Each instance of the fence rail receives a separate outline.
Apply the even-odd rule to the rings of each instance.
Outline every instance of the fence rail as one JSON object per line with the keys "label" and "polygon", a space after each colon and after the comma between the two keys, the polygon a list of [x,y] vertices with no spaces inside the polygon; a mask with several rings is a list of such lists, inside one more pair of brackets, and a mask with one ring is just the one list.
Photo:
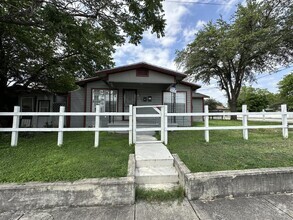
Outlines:
{"label": "fence rail", "polygon": [[[242,112],[231,112],[209,113],[208,106],[204,106],[204,113],[168,113],[167,105],[145,106],[129,106],[129,112],[100,112],[100,108],[97,104],[95,112],[65,112],[65,107],[61,106],[59,112],[20,112],[20,106],[14,106],[14,112],[0,112],[0,116],[13,116],[12,128],[0,128],[0,132],[11,132],[11,146],[17,146],[18,140],[18,132],[58,132],[57,146],[61,146],[63,143],[63,132],[86,131],[91,131],[95,132],[94,146],[99,147],[99,132],[104,131],[112,131],[110,132],[120,131],[129,132],[129,144],[137,143],[136,138],[137,132],[150,131],[161,131],[161,142],[168,143],[168,131],[204,131],[204,135],[206,142],[209,142],[210,135],[209,131],[214,130],[243,130],[243,139],[247,140],[248,138],[249,130],[254,129],[282,129],[283,138],[288,138],[288,129],[293,128],[293,125],[289,125],[288,120],[289,119],[293,121],[293,112],[287,112],[287,105],[281,105],[281,112],[248,112],[246,104],[242,106]],[[19,127],[20,117],[23,116],[59,116],[58,127],[54,128],[23,128]],[[199,116],[204,118],[204,127],[168,127],[168,117],[190,117],[193,116]],[[64,120],[65,116],[94,116],[95,120],[94,127],[68,128],[64,127]],[[209,116],[241,116],[242,124],[241,126],[221,126],[213,127],[209,126]],[[100,127],[100,116],[129,116],[129,122],[128,127]],[[272,115],[281,117],[281,125],[266,125],[252,126],[248,125],[248,119],[252,116],[262,116],[264,120],[266,116],[270,116]],[[137,128],[137,118],[161,118],[160,123],[161,123],[160,127]],[[158,114],[137,114],[137,108],[153,108]]]}
{"label": "fence rail", "polygon": [[[11,146],[17,146],[18,140],[18,132],[58,132],[57,146],[61,146],[63,143],[63,132],[86,131],[94,131],[95,135],[94,146],[98,148],[99,142],[99,131],[129,131],[129,144],[132,144],[132,119],[130,122],[128,127],[111,127],[113,128],[105,127],[100,127],[100,116],[127,116],[132,117],[132,105],[129,112],[100,112],[100,107],[98,104],[96,107],[96,112],[65,112],[65,107],[61,106],[59,112],[20,112],[20,106],[14,106],[14,112],[0,112],[0,116],[13,116],[12,128],[0,128],[0,132],[12,132],[11,139]],[[23,128],[19,127],[20,117],[22,116],[58,116],[59,118],[58,124],[58,128]],[[95,127],[68,128],[64,127],[64,116],[95,116]]]}

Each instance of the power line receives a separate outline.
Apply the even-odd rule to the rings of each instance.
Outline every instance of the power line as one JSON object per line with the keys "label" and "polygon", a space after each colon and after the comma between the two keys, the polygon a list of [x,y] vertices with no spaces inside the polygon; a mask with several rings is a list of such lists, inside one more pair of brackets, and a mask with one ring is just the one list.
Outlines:
{"label": "power line", "polygon": [[274,75],[282,71],[290,68],[293,67],[293,65],[290,66],[286,67],[285,67],[278,70],[276,72],[267,74],[256,78],[256,80],[263,78],[267,76],[269,76]]}
{"label": "power line", "polygon": [[217,6],[230,5],[226,3],[227,4],[223,3],[218,3],[208,2],[192,1],[186,1],[170,0],[165,0],[165,2],[176,3],[185,3],[196,4],[211,5]]}

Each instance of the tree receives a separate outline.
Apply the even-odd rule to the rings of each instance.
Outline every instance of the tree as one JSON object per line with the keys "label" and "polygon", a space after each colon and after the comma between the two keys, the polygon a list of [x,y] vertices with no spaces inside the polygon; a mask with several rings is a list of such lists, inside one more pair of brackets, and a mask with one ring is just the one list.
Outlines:
{"label": "tree", "polygon": [[209,111],[216,110],[217,108],[217,106],[222,106],[224,105],[220,102],[214,99],[210,98],[205,100],[205,105],[208,105],[209,107]]}
{"label": "tree", "polygon": [[280,95],[281,96],[283,101],[287,104],[288,110],[291,111],[293,110],[293,73],[291,73],[287,75],[278,83]]}
{"label": "tree", "polygon": [[[228,99],[228,103],[231,111],[237,111],[237,102],[243,83],[255,81],[257,73],[262,73],[268,71],[273,71],[277,65],[286,65],[292,62],[292,36],[290,32],[292,19],[292,9],[291,0],[270,0],[266,1],[248,0],[246,6],[239,5],[230,23],[226,22],[222,18],[218,19],[216,23],[209,22],[205,27],[196,34],[194,41],[181,51],[177,51],[177,56],[175,60],[179,66],[185,67],[186,73],[194,75],[195,80],[201,80],[205,83],[209,84],[212,78],[216,79],[220,89],[225,91]],[[237,117],[231,117],[233,120]]]}
{"label": "tree", "polygon": [[7,87],[20,85],[31,88],[36,87],[42,87],[54,91],[67,91],[71,89],[76,78],[82,78],[94,75],[97,70],[108,68],[114,65],[111,56],[115,50],[113,46],[122,44],[128,39],[130,43],[138,44],[142,38],[143,31],[149,29],[159,37],[163,35],[165,23],[161,0],[88,0],[54,0],[50,1],[44,0],[3,0],[0,4],[0,98],[0,108],[3,107],[3,98],[7,92]]}
{"label": "tree", "polygon": [[250,87],[243,86],[241,89],[241,90],[237,103],[237,110],[240,111],[242,110],[242,105],[247,105],[247,109],[252,112],[259,112],[267,108],[272,100],[273,96],[272,92],[271,94],[267,89],[262,89]]}

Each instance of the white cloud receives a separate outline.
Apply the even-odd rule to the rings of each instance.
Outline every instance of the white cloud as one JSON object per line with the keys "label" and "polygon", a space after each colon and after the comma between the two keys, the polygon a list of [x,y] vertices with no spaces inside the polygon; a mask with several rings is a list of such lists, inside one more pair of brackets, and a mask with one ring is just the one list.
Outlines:
{"label": "white cloud", "polygon": [[218,11],[223,13],[226,14],[230,12],[231,12],[232,8],[233,10],[235,6],[239,3],[243,3],[242,4],[247,1],[244,0],[241,2],[238,0],[227,0],[229,1],[225,2],[225,5],[221,6],[218,10]]}
{"label": "white cloud", "polygon": [[157,38],[156,34],[152,34],[150,30],[144,32],[143,37],[143,43],[137,46],[127,43],[120,47],[116,47],[116,51],[114,55],[114,59],[117,65],[121,65],[143,61],[176,70],[176,67],[173,61],[174,53],[171,48],[171,46],[175,45],[183,30],[182,24],[183,26],[182,20],[185,15],[190,14],[186,5],[178,4],[174,5],[173,3],[168,2],[164,2],[163,5],[165,12],[166,25],[165,32],[165,36],[161,38]]}
{"label": "white cloud", "polygon": [[195,34],[207,24],[207,22],[202,20],[198,20],[195,26],[196,27],[188,27],[183,30],[183,32],[184,44],[188,44],[189,43],[195,38]]}
{"label": "white cloud", "polygon": [[165,13],[166,24],[165,31],[165,36],[161,38],[157,38],[156,34],[152,34],[150,30],[146,31],[143,36],[145,40],[149,40],[148,41],[163,47],[169,47],[175,43],[179,34],[182,32],[182,24],[181,20],[185,15],[189,14],[188,8],[184,5],[179,4],[175,7],[173,6],[175,5],[170,2],[165,2],[164,1],[163,6]]}
{"label": "white cloud", "polygon": [[154,47],[148,48],[144,47],[141,45],[136,46],[132,44],[127,43],[121,47],[118,48],[116,53],[114,54],[114,58],[118,66],[126,64],[128,64],[140,62],[146,62],[157,65],[165,67],[171,69],[176,69],[174,62],[172,61],[171,54],[170,50],[166,48]]}

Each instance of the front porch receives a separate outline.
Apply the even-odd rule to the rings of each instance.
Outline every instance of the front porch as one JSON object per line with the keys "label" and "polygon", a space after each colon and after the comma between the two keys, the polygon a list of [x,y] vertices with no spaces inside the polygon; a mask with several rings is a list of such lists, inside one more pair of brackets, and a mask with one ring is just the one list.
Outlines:
{"label": "front porch", "polygon": [[[167,84],[158,83],[160,84],[140,83],[129,83],[113,82],[109,84],[110,89],[98,89],[92,88],[92,111],[94,111],[94,106],[99,105],[101,112],[129,112],[129,106],[145,106],[168,105],[168,112],[175,112],[179,113],[190,112],[191,108],[190,96],[190,92],[188,91],[181,90],[174,93],[169,92],[169,89],[172,84]],[[124,125],[128,124],[128,116],[114,117],[101,117],[101,124],[103,127],[110,126]],[[147,117],[145,118],[137,118],[138,126],[144,126],[149,127],[160,126],[160,118],[153,118]],[[186,126],[190,126],[190,118],[186,117],[170,117],[168,120],[169,124],[175,125]],[[155,110],[151,108],[137,108],[137,114],[158,114]]]}

